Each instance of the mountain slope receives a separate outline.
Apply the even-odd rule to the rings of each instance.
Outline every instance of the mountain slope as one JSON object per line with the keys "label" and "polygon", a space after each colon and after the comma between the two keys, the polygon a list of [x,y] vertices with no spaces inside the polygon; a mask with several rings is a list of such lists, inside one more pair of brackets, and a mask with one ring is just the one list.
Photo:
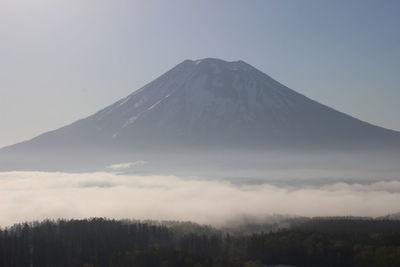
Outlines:
{"label": "mountain slope", "polygon": [[186,60],[137,91],[91,116],[54,131],[46,133],[29,141],[2,149],[2,153],[36,151],[59,152],[76,149],[80,151],[99,150],[112,151],[147,151],[183,147],[223,148],[292,149],[388,149],[400,147],[400,133],[375,126],[361,121],[316,102],[286,87],[243,61],[230,62],[209,58],[195,61]]}

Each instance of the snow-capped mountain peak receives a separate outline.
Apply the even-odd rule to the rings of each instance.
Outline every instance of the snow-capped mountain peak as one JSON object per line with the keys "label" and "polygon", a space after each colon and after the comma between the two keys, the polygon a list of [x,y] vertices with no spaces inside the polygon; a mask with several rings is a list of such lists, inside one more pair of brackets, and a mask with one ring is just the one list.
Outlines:
{"label": "snow-capped mountain peak", "polygon": [[228,61],[212,58],[195,60],[185,60],[158,78],[124,98],[89,117],[55,131],[47,133],[17,146],[83,146],[100,147],[104,146],[128,149],[196,146],[264,148],[323,147],[349,147],[380,146],[394,143],[398,144],[400,139],[399,133],[368,124],[316,102],[290,89],[243,61]]}

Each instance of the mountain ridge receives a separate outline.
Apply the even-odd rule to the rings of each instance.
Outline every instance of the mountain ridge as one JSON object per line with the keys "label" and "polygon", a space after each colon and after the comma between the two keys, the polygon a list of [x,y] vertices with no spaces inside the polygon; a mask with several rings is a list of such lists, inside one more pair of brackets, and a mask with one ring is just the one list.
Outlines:
{"label": "mountain ridge", "polygon": [[384,149],[400,149],[400,132],[383,128],[360,120],[315,101],[285,86],[242,60],[228,62],[220,59],[206,58],[198,60],[185,60],[154,80],[120,100],[87,117],[55,130],[47,132],[30,140],[2,148],[1,152],[23,152],[24,150],[57,151],[72,149],[83,151],[93,149],[136,151],[158,150],[165,148],[184,148],[197,147],[208,148],[289,149]]}

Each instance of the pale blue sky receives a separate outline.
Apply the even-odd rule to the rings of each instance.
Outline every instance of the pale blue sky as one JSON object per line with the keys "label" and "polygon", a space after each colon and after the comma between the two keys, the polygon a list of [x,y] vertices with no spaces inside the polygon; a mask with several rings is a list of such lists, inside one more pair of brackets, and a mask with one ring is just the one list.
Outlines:
{"label": "pale blue sky", "polygon": [[123,97],[142,86],[185,59],[197,59],[207,57],[215,57],[227,60],[244,60],[291,88],[313,99],[363,120],[400,131],[400,1],[394,0],[340,0],[333,1],[325,0],[251,0],[236,1],[230,0],[161,0],[157,1],[111,0],[0,0],[0,146],[11,144],[64,125],[86,116]]}

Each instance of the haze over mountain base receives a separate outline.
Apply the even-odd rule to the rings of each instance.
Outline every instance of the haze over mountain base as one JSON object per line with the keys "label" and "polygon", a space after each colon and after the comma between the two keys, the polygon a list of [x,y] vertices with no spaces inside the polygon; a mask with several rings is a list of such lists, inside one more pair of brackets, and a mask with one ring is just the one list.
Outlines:
{"label": "haze over mountain base", "polygon": [[195,61],[186,60],[150,83],[123,99],[84,119],[18,144],[0,149],[0,186],[1,214],[6,214],[0,224],[10,224],[19,221],[61,217],[82,218],[94,216],[120,218],[186,220],[220,225],[244,216],[260,217],[274,213],[313,216],[342,215],[365,216],[381,216],[399,211],[400,193],[400,168],[398,164],[400,153],[400,133],[369,124],[316,102],[290,89],[243,61],[230,62],[209,58]]}

